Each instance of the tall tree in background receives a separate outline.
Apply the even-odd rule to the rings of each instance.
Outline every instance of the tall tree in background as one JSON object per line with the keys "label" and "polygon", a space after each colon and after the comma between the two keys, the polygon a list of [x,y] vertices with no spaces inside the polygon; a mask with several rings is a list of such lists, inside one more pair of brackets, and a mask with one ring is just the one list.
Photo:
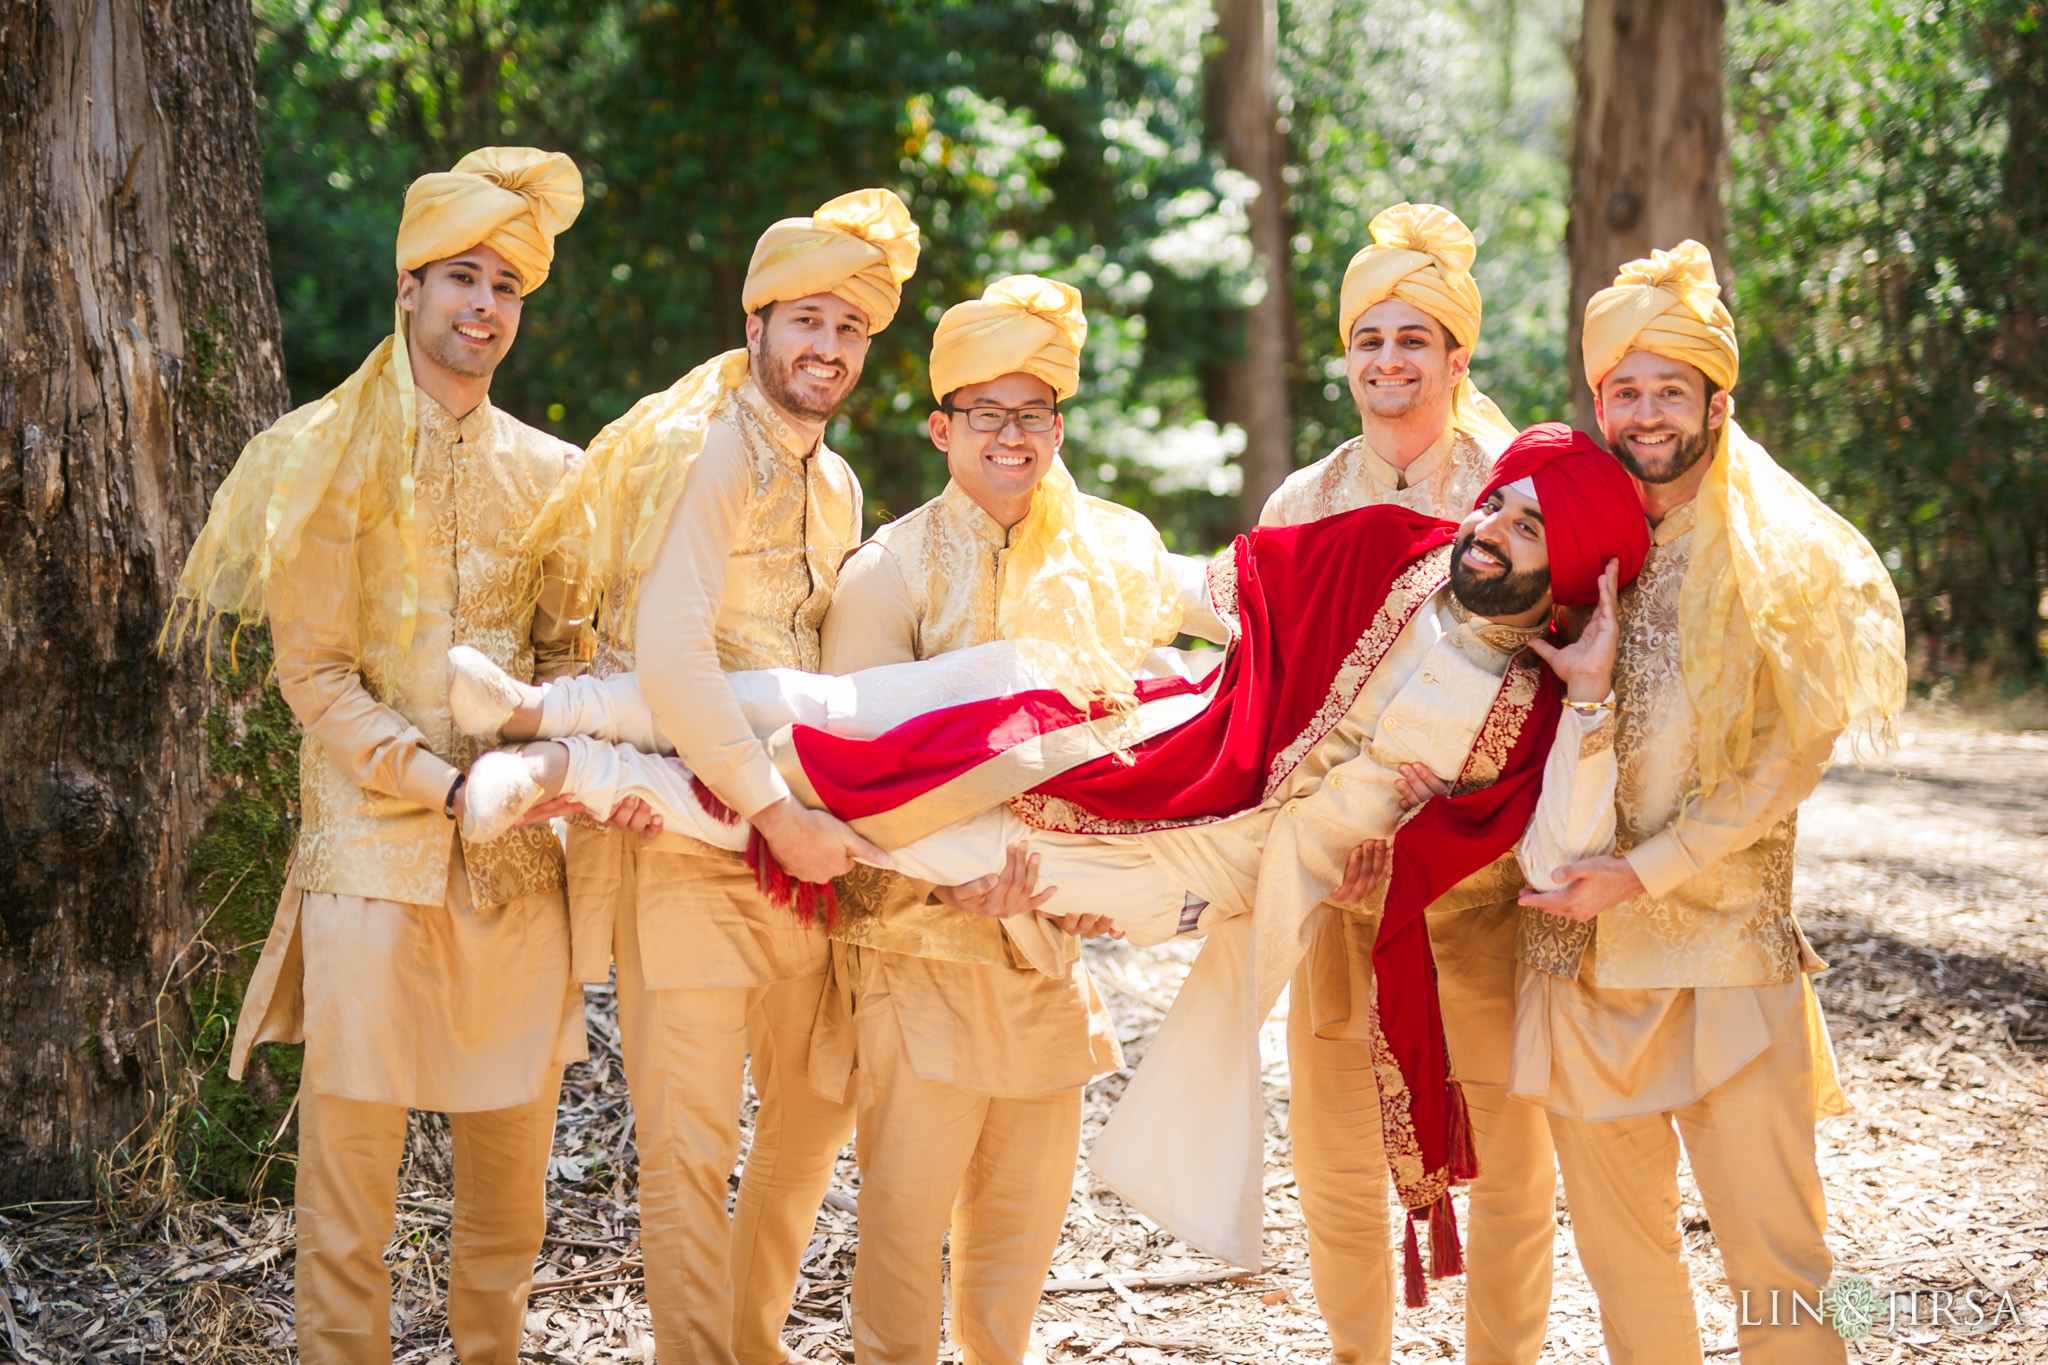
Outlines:
{"label": "tall tree in background", "polygon": [[1254,181],[1259,193],[1247,206],[1252,247],[1264,275],[1265,293],[1245,312],[1244,356],[1214,365],[1207,384],[1210,415],[1218,421],[1241,424],[1247,437],[1241,460],[1240,520],[1246,525],[1254,523],[1267,498],[1292,469],[1292,439],[1288,403],[1289,374],[1298,351],[1289,268],[1291,244],[1283,170],[1287,154],[1275,89],[1275,61],[1278,42],[1277,0],[1215,0],[1217,47],[1206,69],[1205,105],[1210,136],[1229,167]]}
{"label": "tall tree in background", "polygon": [[0,1204],[88,1191],[94,1155],[115,1149],[148,1113],[160,992],[195,923],[186,877],[187,848],[206,812],[204,702],[210,693],[194,650],[164,661],[153,650],[176,574],[205,513],[209,491],[250,434],[280,411],[286,397],[260,202],[249,11],[246,0],[26,0],[0,15],[0,489],[0,791]]}
{"label": "tall tree in background", "polygon": [[1567,354],[1577,426],[1592,429],[1592,401],[1584,382],[1580,340],[1585,302],[1610,283],[1619,264],[1690,237],[1708,246],[1724,283],[1729,279],[1724,246],[1726,219],[1720,196],[1727,165],[1722,62],[1725,0],[1585,0],[1577,63],[1578,99],[1571,167],[1572,189],[1567,245],[1571,271]]}

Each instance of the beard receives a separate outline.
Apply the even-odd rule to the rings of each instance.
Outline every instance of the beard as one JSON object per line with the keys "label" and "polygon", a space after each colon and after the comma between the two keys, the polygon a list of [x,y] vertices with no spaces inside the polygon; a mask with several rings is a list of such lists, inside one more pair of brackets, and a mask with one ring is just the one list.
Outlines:
{"label": "beard", "polygon": [[[1495,577],[1481,577],[1465,563],[1466,551],[1475,543],[1476,533],[1467,531],[1455,542],[1451,559],[1450,586],[1456,601],[1475,615],[1496,620],[1520,615],[1536,608],[1550,588],[1550,574],[1547,566],[1537,570],[1505,571]],[[1485,548],[1504,564],[1512,563],[1505,550],[1491,542],[1485,542]]]}
{"label": "beard", "polygon": [[1633,478],[1644,484],[1659,485],[1674,482],[1686,475],[1707,455],[1712,443],[1712,431],[1704,423],[1696,432],[1680,433],[1669,456],[1653,463],[1641,460],[1625,433],[1607,434],[1606,446]]}
{"label": "beard", "polygon": [[822,400],[800,388],[796,370],[797,365],[812,358],[808,350],[795,354],[763,345],[752,374],[765,395],[781,409],[806,421],[823,424],[836,412],[849,394],[859,373],[842,362],[836,362],[842,373],[841,387],[828,399]]}

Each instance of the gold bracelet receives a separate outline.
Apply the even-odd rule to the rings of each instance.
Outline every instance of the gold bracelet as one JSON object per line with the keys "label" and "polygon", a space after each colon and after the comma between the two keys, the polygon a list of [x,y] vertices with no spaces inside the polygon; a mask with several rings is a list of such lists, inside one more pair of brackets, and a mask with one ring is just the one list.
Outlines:
{"label": "gold bracelet", "polygon": [[1566,698],[1563,704],[1569,708],[1583,715],[1597,714],[1618,709],[1616,701],[1606,700],[1595,702],[1582,702]]}

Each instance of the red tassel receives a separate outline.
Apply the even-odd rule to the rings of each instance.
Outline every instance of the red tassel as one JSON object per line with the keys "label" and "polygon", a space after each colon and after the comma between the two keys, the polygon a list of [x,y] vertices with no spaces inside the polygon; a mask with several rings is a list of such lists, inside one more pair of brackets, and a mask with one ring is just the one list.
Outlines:
{"label": "red tassel", "polygon": [[1447,1080],[1449,1163],[1450,1178],[1455,1182],[1475,1179],[1479,1170],[1467,1103],[1460,1083],[1453,1077]]}
{"label": "red tassel", "polygon": [[757,828],[751,830],[743,864],[753,873],[757,887],[771,904],[789,911],[803,924],[820,923],[829,931],[835,925],[838,909],[835,887],[831,883],[815,884],[792,878],[775,857],[764,837]]}
{"label": "red tassel", "polygon": [[1420,1256],[1414,1215],[1411,1211],[1407,1219],[1404,1253],[1404,1269],[1405,1301],[1408,1308],[1423,1308],[1428,1302],[1427,1285]]}
{"label": "red tassel", "polygon": [[1460,1275],[1465,1271],[1454,1209],[1450,1195],[1447,1191],[1429,1210],[1430,1227],[1431,1279]]}
{"label": "red tassel", "polygon": [[729,827],[737,825],[740,820],[739,815],[725,803],[698,777],[693,774],[689,780],[692,793],[706,813],[719,823]]}

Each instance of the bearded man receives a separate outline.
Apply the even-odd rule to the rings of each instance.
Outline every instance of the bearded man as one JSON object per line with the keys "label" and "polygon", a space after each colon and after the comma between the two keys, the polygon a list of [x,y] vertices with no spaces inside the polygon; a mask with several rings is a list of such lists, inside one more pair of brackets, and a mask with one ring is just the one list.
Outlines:
{"label": "bearded man", "polygon": [[1809,976],[1820,964],[1792,916],[1795,810],[1816,784],[1838,735],[1853,728],[1884,734],[1904,698],[1903,620],[1891,580],[1865,538],[1776,465],[1733,419],[1739,348],[1706,248],[1690,241],[1630,264],[1587,305],[1583,358],[1605,440],[1636,483],[1654,538],[1641,578],[1621,599],[1617,813],[1619,853],[1555,869],[1559,890],[1527,893],[1513,1091],[1548,1107],[1581,1260],[1600,1299],[1608,1353],[1616,1365],[1697,1361],[1703,1357],[1677,1222],[1679,1144],[1690,1160],[1734,1296],[1743,1362],[1844,1361],[1845,1342],[1812,1311],[1832,1274],[1813,1124],[1843,1105]]}
{"label": "bearded man", "polygon": [[[1349,264],[1341,295],[1340,334],[1363,433],[1289,478],[1267,503],[1261,524],[1283,526],[1369,505],[1394,505],[1444,517],[1470,505],[1515,430],[1466,372],[1481,330],[1482,298],[1470,272],[1477,246],[1463,222],[1439,206],[1400,204],[1373,218],[1374,239]],[[1470,1191],[1465,1358],[1474,1365],[1532,1365],[1542,1350],[1550,1295],[1557,1178],[1543,1111],[1505,1095],[1513,1014],[1518,871],[1507,861],[1448,893],[1428,918],[1452,1051],[1471,1111],[1480,1172]],[[1290,1131],[1317,1301],[1331,1333],[1333,1365],[1384,1365],[1392,1354],[1393,1268],[1369,1039],[1340,1021],[1363,1016],[1349,999],[1355,963],[1368,961],[1379,918],[1349,882],[1318,913],[1312,945],[1295,984],[1289,1017]],[[1443,784],[1418,771],[1412,796],[1442,792]]]}
{"label": "bearded man", "polygon": [[[749,823],[793,875],[823,883],[874,848],[832,816],[797,803],[732,697],[726,669],[821,667],[819,631],[844,558],[861,540],[862,492],[849,466],[822,441],[825,425],[859,380],[871,338],[891,323],[918,255],[919,232],[895,194],[875,188],[833,198],[809,217],[780,220],[759,239],[743,288],[746,346],[709,360],[605,429],[532,533],[543,544],[589,515],[588,574],[603,598],[596,672],[612,675],[638,666],[655,725],[708,788]],[[622,1051],[634,1102],[647,1293],[659,1352],[675,1361],[780,1365],[788,1356],[779,1336],[833,1165],[852,1128],[853,1104],[820,1100],[807,1085],[809,1037],[828,961],[825,934],[773,909],[737,856],[672,829],[639,844],[604,831],[572,827],[568,849],[579,977],[600,982],[616,962]],[[739,1149],[743,1070],[748,1057],[760,1106],[733,1217],[726,1216],[727,1181]]]}
{"label": "bearded man", "polygon": [[492,376],[517,336],[525,298],[548,278],[555,236],[575,220],[583,199],[580,175],[567,156],[524,148],[484,148],[409,187],[398,236],[396,330],[340,388],[284,417],[248,445],[220,490],[179,582],[179,627],[217,612],[269,617],[279,688],[301,725],[301,829],[280,905],[241,1011],[229,1073],[238,1079],[254,1042],[306,1043],[298,1107],[295,1304],[299,1358],[311,1365],[384,1365],[390,1360],[389,1275],[385,1263],[409,1107],[450,1114],[454,1172],[448,1321],[464,1365],[516,1365],[534,1264],[545,1230],[544,1181],[562,1068],[585,1054],[581,993],[572,976],[561,846],[545,828],[474,842],[459,837],[464,769],[481,748],[453,726],[446,702],[450,648],[461,641],[521,678],[575,671],[585,602],[557,556],[512,550],[579,452],[507,416],[489,401]]}
{"label": "bearded man", "polygon": [[[1011,951],[992,877],[969,887],[941,888],[865,871],[842,882],[828,996],[813,1043],[814,1074],[837,1092],[851,1070],[858,1087],[862,1230],[852,1287],[852,1330],[857,1358],[873,1365],[915,1365],[936,1359],[940,1343],[942,1246],[949,1246],[953,1335],[972,1362],[1017,1365],[1033,1357],[1030,1327],[1070,1197],[1085,1084],[1123,1064],[1112,1023],[1079,961],[1050,976]],[[1001,279],[943,316],[932,339],[929,432],[951,475],[939,496],[883,527],[847,561],[823,629],[825,671],[836,674],[931,657],[998,640],[1049,635],[1075,640],[1110,679],[1184,628],[1226,639],[1197,577],[1194,622],[1183,622],[1181,586],[1155,529],[1141,514],[1080,493],[1060,456],[1064,432],[1058,404],[1076,393],[1088,324],[1079,290],[1028,274]],[[1091,904],[1062,916],[1063,927],[1085,933],[1118,907]],[[1028,879],[1017,911],[1030,911]]]}

